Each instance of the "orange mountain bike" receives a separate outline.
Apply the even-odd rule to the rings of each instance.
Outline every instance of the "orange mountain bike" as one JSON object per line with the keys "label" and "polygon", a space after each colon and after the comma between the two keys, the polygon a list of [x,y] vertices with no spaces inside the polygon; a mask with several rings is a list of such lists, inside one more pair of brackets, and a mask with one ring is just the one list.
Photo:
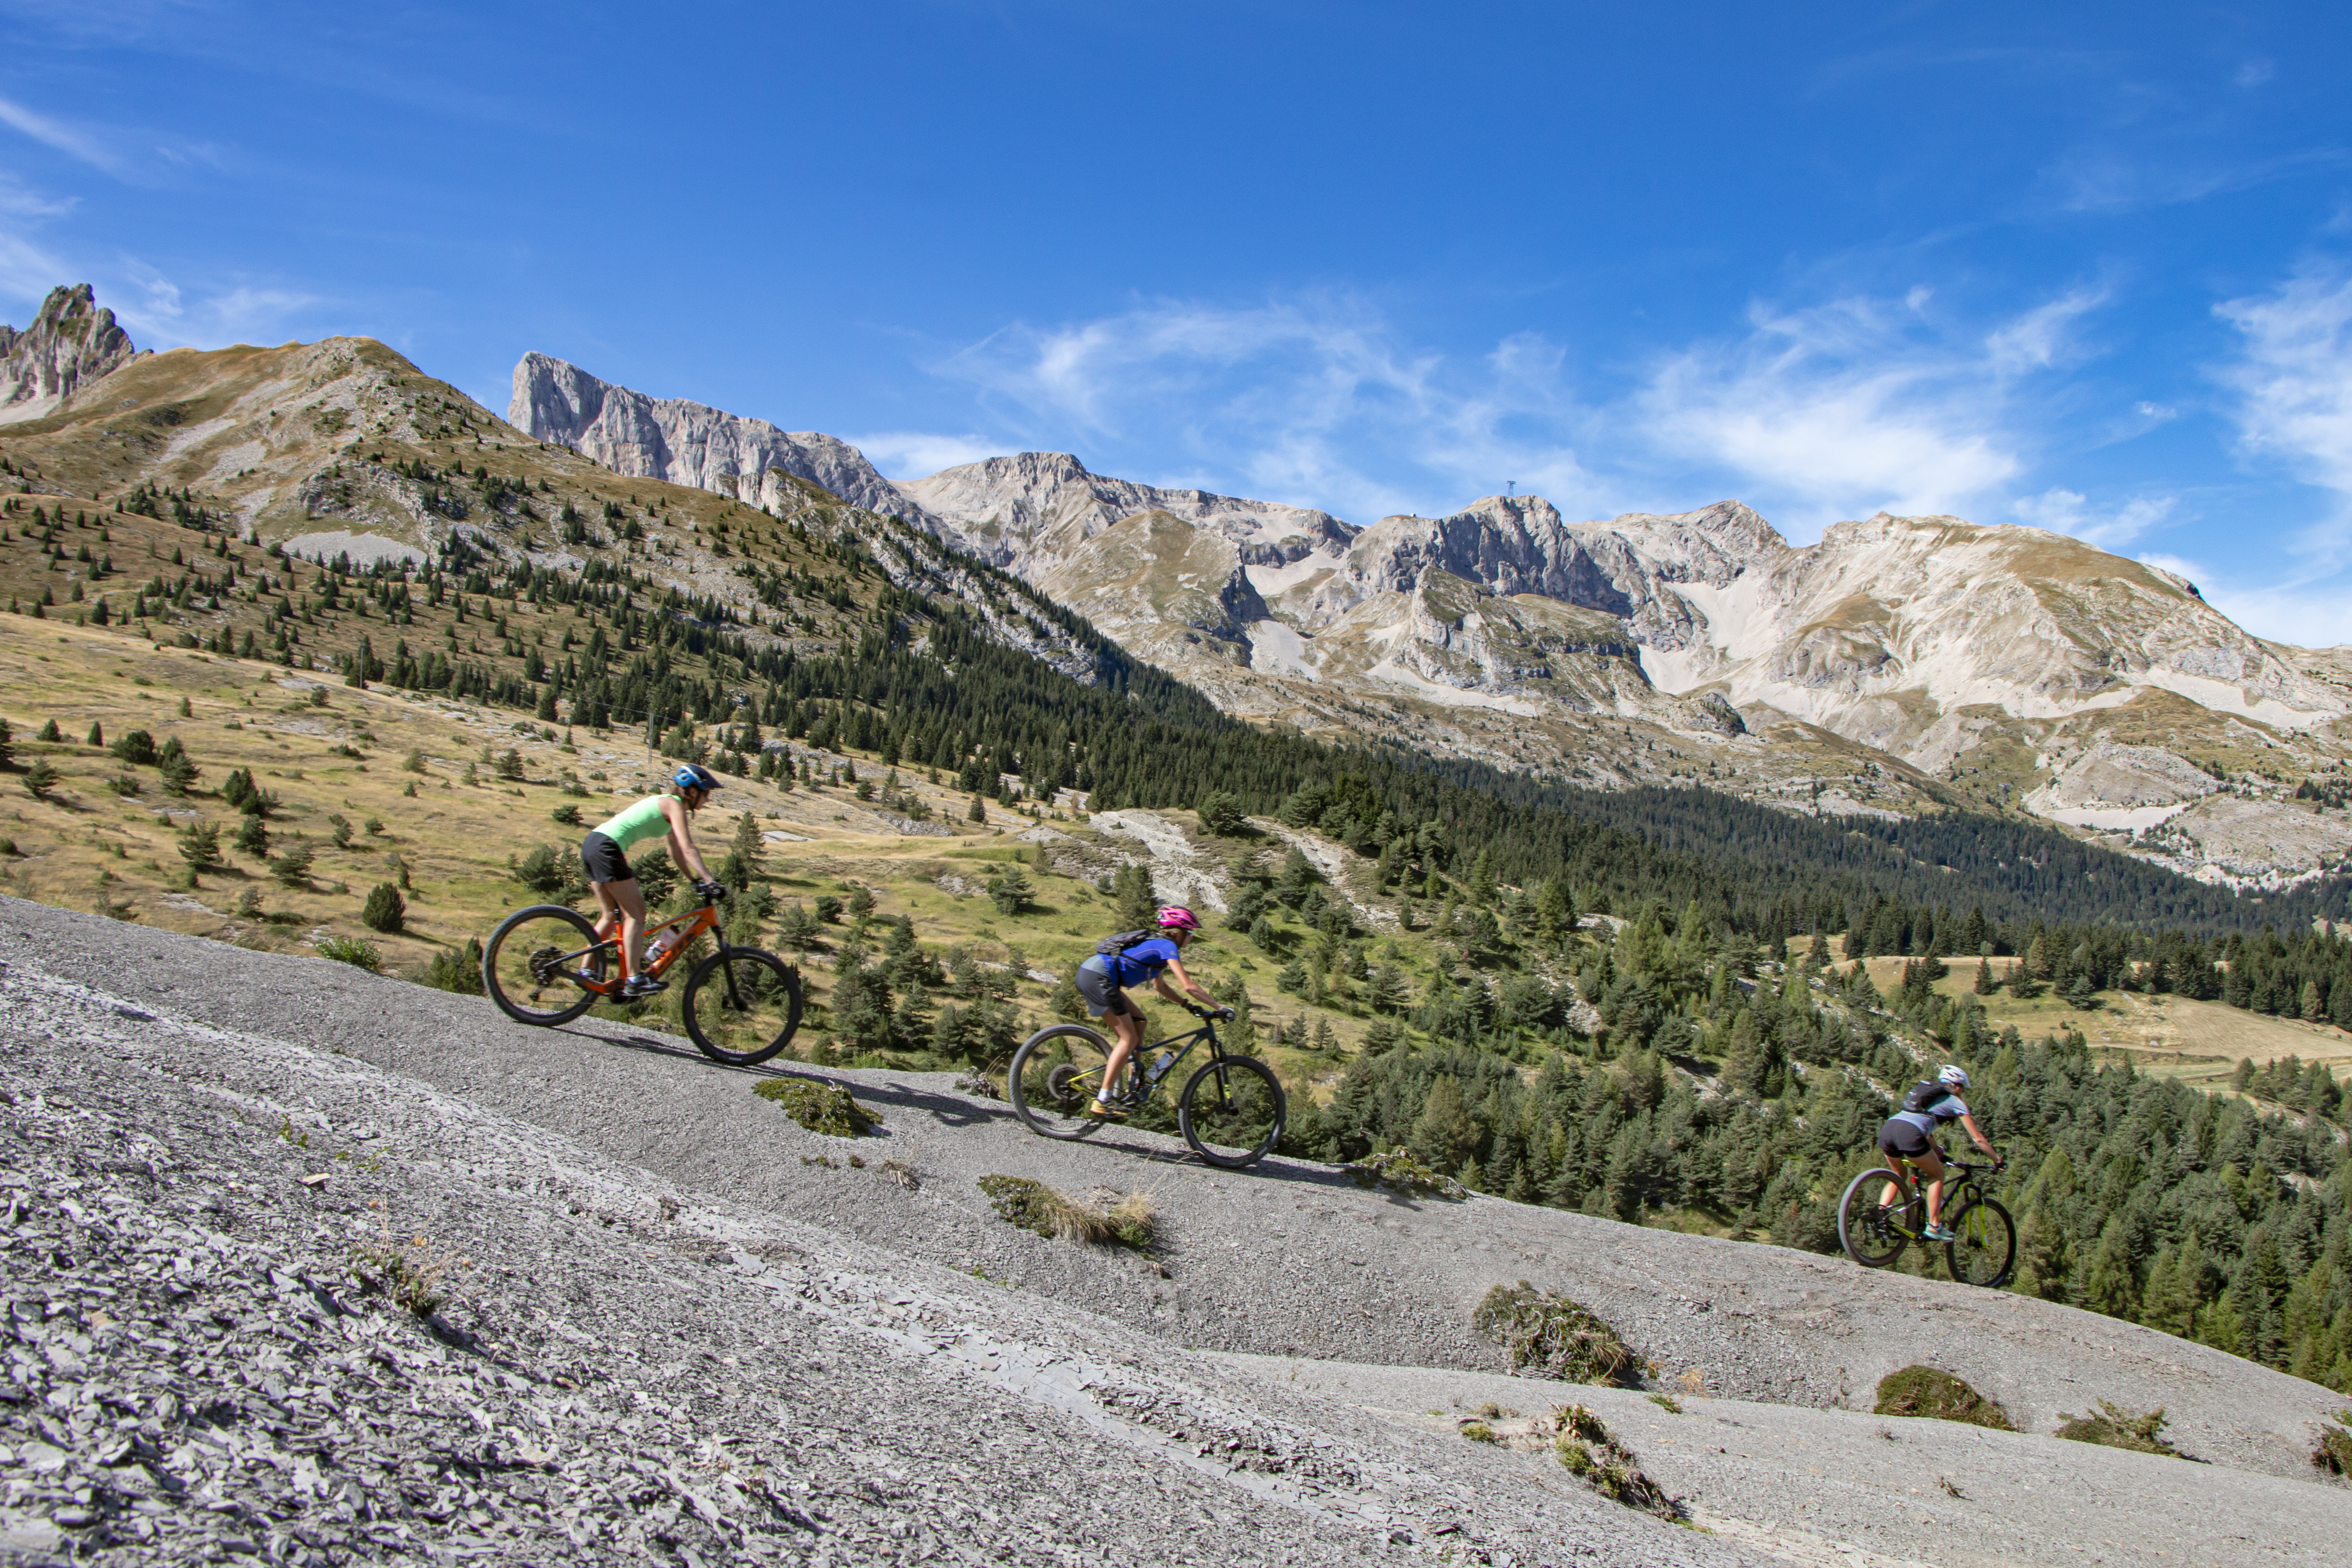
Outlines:
{"label": "orange mountain bike", "polygon": [[[707,1057],[730,1066],[755,1065],[773,1058],[792,1040],[803,1015],[803,996],[800,972],[769,952],[728,942],[709,899],[698,908],[646,927],[647,973],[658,977],[690,954],[700,954],[677,996],[688,1037]],[[566,904],[545,904],[519,910],[502,921],[484,946],[481,973],[487,994],[505,1014],[521,1023],[549,1027],[569,1022],[602,1000],[620,1004],[626,963],[617,938],[598,939],[593,922]]]}

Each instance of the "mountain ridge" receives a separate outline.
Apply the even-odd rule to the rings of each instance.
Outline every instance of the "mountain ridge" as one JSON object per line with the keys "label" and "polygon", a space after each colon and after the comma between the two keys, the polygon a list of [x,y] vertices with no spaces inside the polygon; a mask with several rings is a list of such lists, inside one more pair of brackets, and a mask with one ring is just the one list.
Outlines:
{"label": "mountain ridge", "polygon": [[2352,763],[2352,658],[2263,642],[2214,610],[2185,579],[2044,531],[1944,517],[1850,519],[1799,548],[1742,502],[1571,522],[1541,496],[1484,497],[1442,517],[1391,516],[1362,527],[1314,509],[1144,485],[1095,474],[1072,454],[1030,452],[981,459],[893,486],[942,536],[1042,587],[1238,715],[1333,736],[1397,734],[1422,749],[1613,788],[1696,779],[1760,800],[1815,812],[1919,812],[1958,797],[1979,810],[2037,815],[2211,881],[2279,887],[2352,866],[2352,822],[2294,794]]}

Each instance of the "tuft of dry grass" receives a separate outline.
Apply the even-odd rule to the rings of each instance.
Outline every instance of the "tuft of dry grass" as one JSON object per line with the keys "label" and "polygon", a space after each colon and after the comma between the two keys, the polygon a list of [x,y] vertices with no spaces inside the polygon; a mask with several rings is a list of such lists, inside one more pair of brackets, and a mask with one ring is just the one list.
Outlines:
{"label": "tuft of dry grass", "polygon": [[978,1184],[1002,1219],[1041,1235],[1091,1245],[1116,1245],[1148,1252],[1157,1241],[1158,1221],[1151,1195],[1144,1193],[1128,1193],[1105,1205],[1080,1202],[1033,1179],[992,1173],[979,1178]]}
{"label": "tuft of dry grass", "polygon": [[1555,1455],[1569,1471],[1612,1500],[1678,1522],[1685,1517],[1684,1509],[1636,1465],[1633,1456],[1606,1428],[1595,1413],[1579,1404],[1558,1407],[1536,1424],[1537,1433],[1550,1431]]}

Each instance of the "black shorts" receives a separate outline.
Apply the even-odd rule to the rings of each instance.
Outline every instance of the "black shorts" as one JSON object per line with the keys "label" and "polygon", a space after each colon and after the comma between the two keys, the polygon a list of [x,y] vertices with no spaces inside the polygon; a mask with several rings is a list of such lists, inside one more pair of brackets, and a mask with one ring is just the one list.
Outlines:
{"label": "black shorts", "polygon": [[1915,1124],[1897,1119],[1891,1118],[1883,1123],[1877,1138],[1877,1147],[1888,1156],[1915,1159],[1933,1147],[1933,1139]]}
{"label": "black shorts", "polygon": [[1074,984],[1093,1018],[1135,1015],[1136,1010],[1120,987],[1114,984],[1108,970],[1090,958],[1080,964],[1074,975]]}
{"label": "black shorts", "polygon": [[583,841],[581,856],[588,879],[593,884],[634,880],[635,875],[627,863],[621,846],[615,840],[598,831],[591,831]]}

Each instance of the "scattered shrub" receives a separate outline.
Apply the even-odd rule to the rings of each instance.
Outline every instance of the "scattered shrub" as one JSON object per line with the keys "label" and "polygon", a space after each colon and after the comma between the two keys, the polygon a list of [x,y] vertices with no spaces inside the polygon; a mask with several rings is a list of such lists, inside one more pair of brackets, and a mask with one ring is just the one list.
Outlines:
{"label": "scattered shrub", "polygon": [[2336,1422],[2322,1421],[2319,1425],[2319,1434],[2311,1456],[2313,1465],[2326,1472],[2338,1476],[2352,1475],[2352,1408],[2338,1412]]}
{"label": "scattered shrub", "polygon": [[846,1138],[866,1135],[882,1123],[841,1084],[785,1078],[767,1078],[754,1084],[753,1093],[778,1104],[796,1121],[810,1131],[829,1136]]}
{"label": "scattered shrub", "polygon": [[1490,1426],[1484,1420],[1474,1419],[1461,1423],[1458,1428],[1460,1436],[1470,1441],[1486,1444],[1499,1444],[1502,1440]]}
{"label": "scattered shrub", "polygon": [[1474,1329],[1507,1347],[1515,1369],[1532,1369],[1539,1375],[1564,1381],[1601,1384],[1632,1383],[1639,1372],[1638,1359],[1612,1327],[1589,1310],[1561,1294],[1538,1290],[1524,1279],[1516,1286],[1496,1285],[1481,1300],[1471,1316]]}
{"label": "scattered shrub", "polygon": [[383,1294],[418,1317],[429,1317],[446,1303],[449,1293],[444,1285],[450,1272],[468,1266],[468,1260],[452,1252],[434,1253],[425,1237],[417,1236],[404,1247],[394,1246],[387,1237],[362,1242],[353,1247],[352,1277],[363,1290]]}
{"label": "scattered shrub", "polygon": [[1937,1418],[2007,1431],[2018,1430],[2001,1405],[1980,1394],[1958,1377],[1938,1369],[1915,1364],[1890,1373],[1878,1384],[1874,1413],[1884,1415]]}
{"label": "scattered shrub", "polygon": [[1554,1411],[1546,1422],[1538,1421],[1538,1430],[1548,1424],[1554,1435],[1553,1448],[1564,1468],[1610,1500],[1674,1521],[1684,1518],[1683,1509],[1637,1467],[1633,1455],[1608,1432],[1600,1418],[1585,1406],[1571,1405]]}
{"label": "scattered shrub", "polygon": [[1374,1152],[1364,1159],[1342,1166],[1358,1186],[1365,1189],[1379,1185],[1396,1193],[1412,1195],[1432,1195],[1452,1200],[1467,1199],[1468,1191],[1460,1182],[1423,1163],[1404,1148]]}
{"label": "scattered shrub", "polygon": [[564,804],[554,807],[551,812],[551,819],[560,825],[573,826],[579,826],[582,820],[579,809],[575,805]]}
{"label": "scattered shrub", "polygon": [[1129,1194],[1106,1208],[1076,1201],[1034,1179],[991,1173],[979,1178],[978,1184],[1001,1218],[1042,1236],[1097,1245],[1118,1245],[1139,1250],[1150,1250],[1157,1237],[1156,1216],[1149,1194]]}
{"label": "scattered shrub", "polygon": [[479,940],[469,937],[461,948],[447,949],[435,954],[418,978],[425,986],[460,994],[479,995],[485,994],[481,972],[483,952]]}
{"label": "scattered shrub", "polygon": [[59,781],[60,775],[45,759],[37,759],[25,772],[20,781],[25,791],[37,801],[47,802]]}
{"label": "scattered shrub", "polygon": [[543,895],[552,895],[561,890],[569,879],[569,868],[562,852],[554,847],[542,844],[535,847],[522,858],[516,868],[515,877],[525,888]]}
{"label": "scattered shrub", "polygon": [[192,870],[201,872],[218,868],[223,863],[217,826],[210,822],[199,821],[189,825],[178,834],[178,854]]}
{"label": "scattered shrub", "polygon": [[405,901],[397,887],[388,882],[380,882],[373,887],[367,897],[362,914],[362,923],[372,930],[387,934],[398,933],[403,928],[405,911]]}
{"label": "scattered shrub", "polygon": [[292,889],[308,887],[314,856],[307,842],[298,838],[270,863],[272,876],[280,885]]}
{"label": "scattered shrub", "polygon": [[2098,1401],[2096,1413],[2081,1416],[2061,1415],[2062,1424],[2054,1435],[2061,1438],[2176,1458],[2182,1457],[2179,1450],[2159,1436],[2167,1422],[2164,1407],[2138,1415],[2123,1409],[2105,1400]]}
{"label": "scattered shrub", "polygon": [[383,962],[382,954],[373,944],[362,940],[335,937],[322,939],[316,943],[315,950],[320,956],[348,964],[373,973],[381,973]]}
{"label": "scattered shrub", "polygon": [[45,742],[60,742],[62,739],[61,732],[55,718],[50,718],[37,733],[36,740]]}

